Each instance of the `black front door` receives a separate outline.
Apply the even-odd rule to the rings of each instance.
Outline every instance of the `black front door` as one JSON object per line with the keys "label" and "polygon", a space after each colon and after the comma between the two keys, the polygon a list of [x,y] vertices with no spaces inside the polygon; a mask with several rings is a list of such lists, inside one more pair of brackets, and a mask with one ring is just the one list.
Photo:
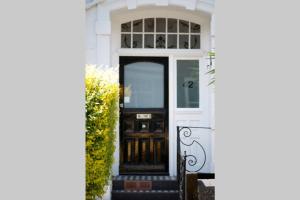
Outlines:
{"label": "black front door", "polygon": [[120,96],[120,174],[141,174],[146,173],[161,174],[168,173],[168,57],[120,57],[120,85],[121,89]]}

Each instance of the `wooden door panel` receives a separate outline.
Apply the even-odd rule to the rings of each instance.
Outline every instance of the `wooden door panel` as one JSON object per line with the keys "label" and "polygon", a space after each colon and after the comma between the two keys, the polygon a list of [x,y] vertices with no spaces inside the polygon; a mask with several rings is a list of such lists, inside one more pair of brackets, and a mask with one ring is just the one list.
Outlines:
{"label": "wooden door panel", "polygon": [[157,120],[153,120],[151,123],[151,132],[154,133],[163,133],[164,129],[164,122],[161,118],[159,121],[159,119]]}
{"label": "wooden door panel", "polygon": [[154,147],[153,145],[154,152],[153,153],[154,157],[153,161],[156,165],[157,164],[163,163],[165,155],[164,154],[164,140],[162,139],[155,139],[153,143]]}
{"label": "wooden door panel", "polygon": [[125,120],[123,121],[124,125],[123,123],[124,130],[123,128],[124,133],[133,133],[135,129],[134,126],[134,121],[130,120]]}
{"label": "wooden door panel", "polygon": [[150,145],[150,142],[148,138],[142,138],[144,139],[139,139],[139,151],[140,155],[139,156],[139,160],[141,164],[150,164],[151,162],[150,158],[149,160],[150,154],[150,147],[149,149]]}
{"label": "wooden door panel", "polygon": [[124,161],[127,163],[133,163],[135,160],[135,140],[132,138],[124,140],[125,149],[124,154]]}
{"label": "wooden door panel", "polygon": [[125,144],[124,159],[127,164],[140,164],[138,163],[147,164],[160,164],[164,162],[165,152],[165,143],[164,138],[149,138],[145,137],[145,138],[136,139],[134,138],[130,138],[125,140]]}

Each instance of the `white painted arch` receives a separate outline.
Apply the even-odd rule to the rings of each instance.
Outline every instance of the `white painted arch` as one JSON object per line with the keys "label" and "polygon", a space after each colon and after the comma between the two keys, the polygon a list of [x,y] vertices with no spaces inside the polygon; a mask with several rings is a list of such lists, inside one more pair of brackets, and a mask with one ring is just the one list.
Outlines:
{"label": "white painted arch", "polygon": [[212,13],[214,8],[214,0],[91,0],[87,0],[86,9],[88,10],[95,6],[100,5],[107,8],[105,10],[110,12],[116,10],[124,8],[133,9],[144,6],[176,6],[184,8],[190,10],[197,10],[209,13]]}
{"label": "white painted arch", "polygon": [[97,46],[92,48],[96,49],[97,58],[95,64],[107,66],[111,66],[110,55],[109,56],[110,49],[110,45],[112,30],[112,22],[111,18],[114,12],[118,12],[122,10],[132,11],[137,10],[144,8],[150,7],[159,9],[160,8],[179,8],[183,10],[197,12],[212,15],[213,10],[214,6],[214,0],[92,0],[94,1],[87,0],[88,4],[87,2],[86,11],[88,13],[92,10],[96,10],[95,19],[95,30],[97,39],[96,40]]}

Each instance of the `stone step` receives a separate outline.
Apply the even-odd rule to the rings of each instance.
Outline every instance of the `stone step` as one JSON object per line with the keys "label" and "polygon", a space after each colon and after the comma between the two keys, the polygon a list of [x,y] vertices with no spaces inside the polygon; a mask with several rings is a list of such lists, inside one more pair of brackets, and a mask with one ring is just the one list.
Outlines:
{"label": "stone step", "polygon": [[113,190],[165,190],[176,190],[178,189],[178,185],[177,178],[174,176],[115,176],[117,177],[113,177]]}
{"label": "stone step", "polygon": [[213,200],[215,199],[215,179],[198,179],[198,186],[197,190],[198,194],[198,199]]}
{"label": "stone step", "polygon": [[169,180],[173,181],[178,179],[177,178],[176,176],[169,176],[153,175],[118,175],[120,176],[115,176],[114,175],[113,180],[143,180],[160,181],[171,181]]}
{"label": "stone step", "polygon": [[120,190],[113,190],[112,193],[112,200],[156,200],[179,200],[179,195],[178,190],[142,190],[144,191],[136,190],[132,191]]}

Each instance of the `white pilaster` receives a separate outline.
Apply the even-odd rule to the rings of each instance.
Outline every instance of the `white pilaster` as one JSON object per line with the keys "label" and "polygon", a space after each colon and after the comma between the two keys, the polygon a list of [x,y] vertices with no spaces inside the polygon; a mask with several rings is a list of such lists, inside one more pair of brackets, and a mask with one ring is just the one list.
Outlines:
{"label": "white pilaster", "polygon": [[[174,98],[169,98],[169,172],[170,176],[176,176],[177,174],[177,131],[175,127],[176,126],[174,122],[175,120],[175,115],[174,111],[175,105]],[[173,97],[175,96],[174,92],[175,82],[174,78],[175,71],[174,73],[175,64],[175,60],[173,55],[170,55],[169,58],[169,75],[168,73],[169,79],[169,97]]]}
{"label": "white pilaster", "polygon": [[[215,89],[213,84],[211,87],[211,126],[213,131],[212,132],[211,142],[212,154],[212,159],[211,168],[214,173],[215,169],[215,155],[214,151],[215,145],[215,108]],[[211,51],[215,52],[215,17],[214,13],[212,13],[211,18],[211,25],[210,23],[211,31]],[[213,67],[215,67],[214,64],[213,62]]]}
{"label": "white pilaster", "polygon": [[102,66],[109,67],[110,65],[110,51],[111,31],[111,22],[109,10],[101,5],[103,4],[98,4],[97,7],[97,20],[96,25],[97,45],[97,64]]}
{"label": "white pilaster", "polygon": [[211,34],[211,48],[213,52],[215,48],[215,15],[216,14],[212,13],[211,18],[210,26],[211,28],[211,32],[210,30]]}

